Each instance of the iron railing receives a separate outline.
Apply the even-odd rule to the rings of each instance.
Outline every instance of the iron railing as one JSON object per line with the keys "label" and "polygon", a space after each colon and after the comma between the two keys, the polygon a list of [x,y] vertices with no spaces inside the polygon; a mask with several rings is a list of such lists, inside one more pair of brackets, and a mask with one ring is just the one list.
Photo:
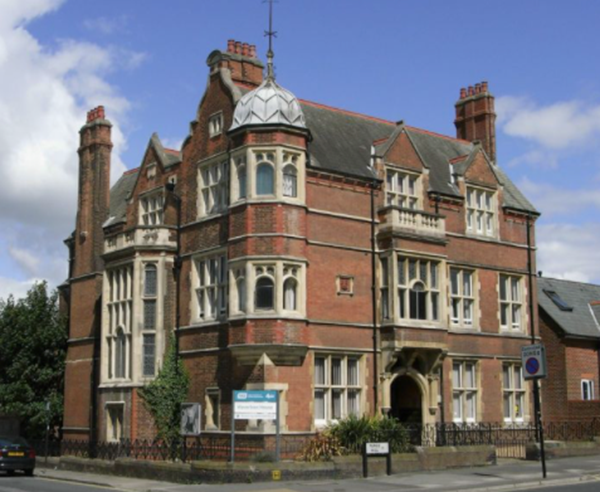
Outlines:
{"label": "iron railing", "polygon": [[[158,440],[122,440],[118,442],[96,442],[71,440],[51,441],[48,445],[48,456],[71,456],[109,460],[126,457],[139,460],[164,461],[228,460],[230,456],[230,435],[205,435],[195,438],[188,438],[176,443],[169,443]],[[378,438],[389,441],[394,440],[407,442],[407,449],[412,449],[416,446],[432,447],[482,445],[495,445],[499,457],[524,458],[527,444],[537,441],[534,423],[438,423],[429,425],[406,424],[401,431],[403,436],[381,434]],[[590,441],[600,436],[600,419],[584,421],[544,422],[544,436],[546,440],[575,441]],[[235,460],[272,460],[275,455],[276,445],[275,436],[247,435],[236,435]],[[281,435],[280,440],[280,455],[282,459],[292,459],[298,457],[312,436],[307,434],[295,435]],[[44,441],[31,441],[39,456],[45,456],[46,445]],[[346,451],[352,453],[360,453],[360,444]]]}

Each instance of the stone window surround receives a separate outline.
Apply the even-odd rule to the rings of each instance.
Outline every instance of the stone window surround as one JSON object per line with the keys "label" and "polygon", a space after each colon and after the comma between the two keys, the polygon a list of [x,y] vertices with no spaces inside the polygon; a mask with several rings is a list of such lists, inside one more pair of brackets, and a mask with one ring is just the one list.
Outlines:
{"label": "stone window surround", "polygon": [[[348,352],[339,352],[315,351],[313,354],[311,379],[312,395],[312,406],[313,424],[315,429],[321,429],[325,427],[329,424],[337,420],[328,418],[330,409],[328,409],[331,403],[330,395],[333,388],[337,388],[342,389],[345,396],[348,389],[356,390],[358,393],[359,416],[365,412],[367,407],[366,396],[366,392],[362,390],[366,387],[366,358],[363,354]],[[338,358],[343,360],[342,382],[341,386],[335,386],[330,382],[331,372],[331,358]],[[358,385],[354,386],[349,385],[347,379],[347,359],[354,359],[358,361]],[[325,419],[317,419],[315,405],[315,391],[321,388],[327,392],[324,398],[325,414]],[[315,372],[315,362],[317,358],[325,358],[326,362],[325,367],[325,385],[317,385],[315,381],[316,377]],[[346,403],[342,402],[342,409],[343,417],[347,416],[346,399]]]}
{"label": "stone window surround", "polygon": [[[269,317],[306,318],[306,261],[295,258],[269,257],[247,257],[229,261],[229,283],[230,287],[229,306],[230,318]],[[256,268],[260,267],[273,266],[275,270],[274,279],[274,310],[256,310],[254,305],[255,287],[257,277]],[[287,265],[297,268],[297,273],[296,277],[297,283],[296,301],[297,309],[292,311],[283,308],[284,302],[284,282],[290,276],[284,274],[284,269]],[[245,281],[246,293],[246,306],[243,312],[238,309],[238,298],[236,273],[239,269]]]}
{"label": "stone window surround", "polygon": [[[450,381],[452,382],[452,402],[453,422],[460,423],[472,423],[477,422],[480,418],[480,373],[478,361],[474,359],[453,359],[452,364]],[[467,403],[466,394],[473,394],[475,408],[474,417],[467,417]],[[458,419],[454,415],[454,395],[460,393],[461,415]],[[474,371],[474,386],[469,386],[465,384],[467,371],[465,369],[470,365]],[[462,379],[461,386],[455,387],[455,380],[454,373],[455,365],[460,365],[460,376]]]}
{"label": "stone window surround", "polygon": [[[450,264],[448,268],[448,316],[450,329],[461,329],[475,331],[479,331],[479,309],[480,287],[478,275],[478,270],[470,267],[464,267],[460,265]],[[464,310],[463,303],[465,299],[472,300],[471,315],[472,317],[471,324],[464,323]],[[465,296],[463,289],[463,276],[465,271],[471,273],[471,296]],[[456,270],[460,272],[459,277],[459,295],[454,295],[452,291],[452,270]],[[457,323],[453,319],[453,298],[460,299],[459,316]]]}
{"label": "stone window surround", "polygon": [[[498,190],[494,188],[488,188],[479,184],[465,183],[464,211],[465,215],[465,234],[484,238],[497,239],[499,235]],[[483,192],[485,196],[491,196],[491,200],[490,209],[479,207],[475,198],[475,202],[469,205],[469,195],[471,191],[479,192]],[[477,229],[477,212],[482,212],[484,217],[483,220],[483,228],[480,233]],[[487,222],[484,215],[491,213],[492,217],[492,231],[488,231]],[[469,213],[473,212],[471,225],[469,228]]]}
{"label": "stone window surround", "polygon": [[[498,318],[499,328],[501,333],[525,333],[529,322],[529,314],[527,308],[527,301],[529,300],[527,282],[525,282],[525,276],[507,272],[499,272],[497,281],[498,303]],[[517,302],[513,300],[510,282],[509,285],[510,299],[504,301],[501,296],[501,283],[503,276],[510,280],[515,278],[518,279],[519,291],[520,300]],[[520,325],[517,329],[512,326],[512,305],[520,305]],[[510,313],[509,320],[509,324],[505,326],[502,325],[502,304],[508,304]]]}
{"label": "stone window surround", "polygon": [[[422,173],[415,170],[408,170],[405,168],[385,162],[385,179],[384,183],[385,189],[385,201],[384,206],[392,205],[401,206],[396,201],[401,197],[407,200],[414,199],[414,207],[412,207],[408,204],[402,208],[410,209],[418,211],[423,210],[422,174]],[[397,190],[389,190],[388,187],[388,173],[394,173],[397,181],[397,176],[402,176],[402,178],[414,178],[414,194],[409,194],[408,192],[402,193]],[[394,203],[389,203],[389,198],[391,195],[395,198]]]}
{"label": "stone window surround", "polygon": [[[219,387],[209,387],[205,389],[205,409],[204,414],[205,430],[219,430],[221,426],[221,391]],[[213,404],[215,398],[217,402],[217,420],[215,423],[213,416],[214,409]]]}
{"label": "stone window surround", "polygon": [[[229,190],[230,168],[229,161],[227,153],[223,152],[206,159],[199,161],[197,165],[197,218],[199,219],[220,214],[227,210],[230,200]],[[213,189],[217,189],[220,203],[215,207],[214,203],[208,211],[204,192],[207,188],[209,191],[210,202],[214,202],[214,197],[211,192]],[[213,182],[214,174],[209,170],[209,182],[208,186],[205,181],[206,177],[205,172],[208,169],[214,169],[217,166],[219,170],[219,181]]]}
{"label": "stone window surround", "polygon": [[[103,282],[102,332],[100,388],[121,387],[128,387],[143,384],[152,380],[155,376],[143,377],[143,292],[144,270],[146,262],[157,265],[156,327],[154,331],[155,337],[155,353],[156,375],[162,364],[162,360],[165,344],[164,321],[164,300],[166,292],[166,270],[170,271],[173,259],[162,254],[150,256],[142,256],[137,253],[133,260],[129,259],[107,265]],[[132,317],[130,358],[131,378],[117,379],[108,377],[108,347],[106,341],[108,330],[108,303],[110,288],[106,273],[115,268],[121,268],[131,264],[133,268],[132,279]]]}
{"label": "stone window surround", "polygon": [[[231,296],[229,291],[231,283],[229,280],[229,263],[227,257],[227,249],[220,248],[206,253],[192,256],[192,287],[190,293],[190,313],[194,325],[219,322],[227,319],[227,309]],[[196,292],[199,287],[200,276],[198,270],[199,266],[199,262],[213,260],[216,258],[224,258],[225,264],[225,277],[224,281],[225,293],[225,313],[219,313],[219,302],[218,293],[223,285],[218,280],[220,272],[217,270],[217,283],[213,286],[217,289],[216,306],[217,312],[215,317],[206,316],[206,312],[204,318],[200,318],[200,309],[198,303],[198,297]],[[220,268],[220,259],[216,269]]]}
{"label": "stone window surround", "polygon": [[[164,223],[164,214],[165,202],[164,187],[160,186],[140,193],[138,200],[139,200],[139,213],[138,224],[143,227],[151,227],[162,226]],[[152,203],[151,199],[160,198],[160,208],[150,209],[144,207],[144,203],[148,203],[150,205]],[[150,218],[146,224],[143,218],[148,217],[153,213],[157,213],[158,217],[152,225]]]}
{"label": "stone window surround", "polygon": [[[243,202],[251,202],[278,201],[300,204],[305,203],[306,159],[306,153],[305,149],[289,145],[281,144],[277,145],[250,145],[241,147],[232,152],[230,164],[231,173],[230,190],[231,204],[236,205]],[[256,195],[256,170],[259,163],[255,156],[262,154],[273,153],[275,158],[274,167],[274,195]],[[294,165],[296,172],[296,180],[297,196],[285,196],[283,183],[284,177],[284,169],[290,165]],[[240,197],[239,182],[237,171],[242,164],[245,168],[246,176],[246,197]],[[292,155],[298,158],[295,164],[291,164],[291,160],[284,157]]]}
{"label": "stone window surround", "polygon": [[[448,284],[446,262],[444,257],[429,255],[420,255],[413,252],[406,252],[398,250],[393,250],[379,256],[388,259],[388,271],[391,278],[388,278],[387,285],[383,284],[381,265],[379,261],[379,285],[388,288],[389,308],[389,319],[382,320],[382,324],[400,324],[409,326],[412,325],[422,328],[439,328],[446,325],[445,321],[447,318],[447,308],[444,295],[444,287]],[[400,318],[400,304],[398,296],[399,281],[398,274],[398,258],[400,256],[409,259],[413,259],[431,261],[439,263],[437,271],[438,275],[437,283],[438,303],[438,321],[429,319],[425,320],[420,319]],[[381,303],[381,297],[378,302]]]}
{"label": "stone window surround", "polygon": [[[528,386],[523,377],[523,372],[521,364],[521,361],[507,361],[502,364],[502,377],[501,381],[502,385],[502,410],[504,422],[508,424],[513,423],[521,423],[527,421],[528,395]],[[505,410],[505,395],[510,395],[510,402],[514,404],[514,399],[516,395],[521,395],[522,406],[521,411],[521,417],[515,416],[515,407],[513,405],[510,411],[510,416],[507,416]],[[520,387],[517,387],[514,380],[514,368],[520,368]],[[505,383],[505,368],[508,368],[510,376],[508,387]]]}
{"label": "stone window surround", "polygon": [[224,124],[223,111],[219,111],[212,114],[208,117],[208,128],[209,138],[212,138],[222,134]]}
{"label": "stone window surround", "polygon": [[[125,402],[123,401],[109,401],[105,403],[105,418],[106,442],[119,442],[124,436]],[[119,428],[115,429],[115,421],[117,422]],[[115,431],[117,435],[115,437]],[[119,412],[120,414],[120,420],[119,417]]]}

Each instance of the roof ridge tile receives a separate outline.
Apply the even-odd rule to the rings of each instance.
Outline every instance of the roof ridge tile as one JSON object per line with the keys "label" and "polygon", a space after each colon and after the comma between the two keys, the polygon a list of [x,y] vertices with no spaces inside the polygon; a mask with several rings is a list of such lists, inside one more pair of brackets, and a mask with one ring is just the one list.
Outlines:
{"label": "roof ridge tile", "polygon": [[390,125],[396,125],[396,123],[391,121],[376,117],[344,109],[338,108],[320,103],[299,98],[298,101],[305,104],[315,107],[342,113],[350,116],[354,116]]}

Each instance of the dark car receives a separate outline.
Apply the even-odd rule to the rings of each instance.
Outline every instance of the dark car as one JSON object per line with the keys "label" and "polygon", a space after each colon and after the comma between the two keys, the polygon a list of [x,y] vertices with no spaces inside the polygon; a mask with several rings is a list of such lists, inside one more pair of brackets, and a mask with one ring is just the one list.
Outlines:
{"label": "dark car", "polygon": [[13,473],[17,470],[21,470],[28,476],[33,475],[35,464],[35,451],[23,437],[8,437],[0,436],[0,471],[5,471],[9,474]]}

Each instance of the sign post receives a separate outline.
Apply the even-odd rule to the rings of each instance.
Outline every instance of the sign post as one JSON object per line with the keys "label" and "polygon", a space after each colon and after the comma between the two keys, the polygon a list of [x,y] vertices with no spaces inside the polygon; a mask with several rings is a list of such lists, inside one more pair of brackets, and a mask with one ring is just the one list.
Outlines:
{"label": "sign post", "polygon": [[540,456],[542,464],[543,478],[546,478],[546,472],[545,453],[543,428],[541,416],[540,394],[539,385],[539,380],[547,377],[547,365],[545,347],[541,344],[533,344],[522,347],[522,364],[525,380],[532,380],[534,386],[535,412],[535,422],[540,444]]}
{"label": "sign post", "polygon": [[279,411],[279,395],[277,390],[249,390],[247,391],[233,391],[232,400],[231,439],[231,453],[230,460],[233,464],[235,457],[235,420],[275,420],[276,424],[276,460],[279,461],[280,457],[280,434]]}
{"label": "sign post", "polygon": [[392,474],[391,458],[391,454],[390,449],[389,442],[369,442],[364,444],[363,451],[363,477],[368,479],[368,457],[386,456],[386,472],[388,476]]}

